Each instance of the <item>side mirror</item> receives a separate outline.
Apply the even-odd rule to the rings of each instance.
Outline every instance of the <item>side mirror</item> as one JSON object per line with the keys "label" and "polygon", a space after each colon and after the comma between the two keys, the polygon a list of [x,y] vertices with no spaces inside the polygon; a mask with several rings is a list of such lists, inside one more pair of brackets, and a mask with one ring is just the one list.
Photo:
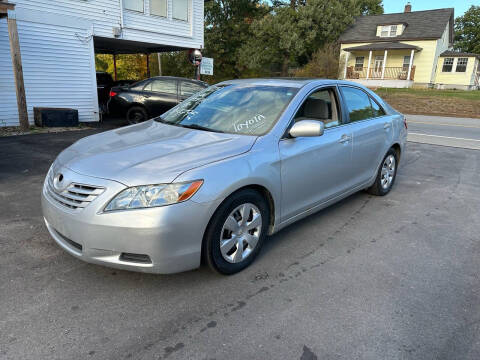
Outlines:
{"label": "side mirror", "polygon": [[312,120],[302,120],[295,123],[292,127],[289,132],[290,136],[295,137],[293,138],[300,137],[314,137],[323,135],[325,127],[324,123],[322,121]]}

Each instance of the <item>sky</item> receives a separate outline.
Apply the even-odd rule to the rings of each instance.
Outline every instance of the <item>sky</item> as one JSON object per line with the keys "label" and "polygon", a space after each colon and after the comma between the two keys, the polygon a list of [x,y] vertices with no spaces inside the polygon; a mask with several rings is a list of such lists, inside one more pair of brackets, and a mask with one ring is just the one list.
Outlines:
{"label": "sky", "polygon": [[[456,17],[463,15],[466,10],[472,5],[480,5],[480,0],[410,0],[412,7],[412,11],[429,10],[434,9],[455,7],[454,13]],[[409,1],[405,0],[383,0],[384,10],[385,13],[394,13],[403,12],[405,4]]]}

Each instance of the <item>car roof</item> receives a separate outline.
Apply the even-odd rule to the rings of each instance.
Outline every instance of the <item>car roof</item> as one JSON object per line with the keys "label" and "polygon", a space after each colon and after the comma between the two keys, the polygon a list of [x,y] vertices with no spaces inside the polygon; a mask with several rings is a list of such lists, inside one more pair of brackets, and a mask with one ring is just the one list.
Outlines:
{"label": "car roof", "polygon": [[144,80],[159,79],[166,79],[179,80],[188,81],[196,83],[206,85],[204,84],[208,85],[206,82],[199,80],[187,78],[171,76],[155,76]]}
{"label": "car roof", "polygon": [[232,84],[242,84],[261,85],[276,86],[293,87],[300,88],[313,83],[317,85],[322,85],[349,84],[362,87],[360,84],[347,81],[342,81],[329,79],[315,78],[253,78],[251,79],[241,79],[229,80],[219,83],[223,85]]}

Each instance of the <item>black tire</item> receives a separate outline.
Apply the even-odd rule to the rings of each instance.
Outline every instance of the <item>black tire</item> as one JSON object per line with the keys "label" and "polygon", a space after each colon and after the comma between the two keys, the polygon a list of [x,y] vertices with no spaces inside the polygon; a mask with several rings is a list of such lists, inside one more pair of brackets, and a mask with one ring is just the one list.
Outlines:
{"label": "black tire", "polygon": [[[261,249],[264,241],[267,235],[270,217],[270,210],[264,197],[258,192],[252,189],[245,189],[233,194],[221,204],[212,217],[205,233],[203,244],[203,253],[204,259],[211,269],[221,274],[230,275],[238,272],[249,266],[257,256]],[[232,263],[225,260],[220,249],[220,243],[222,234],[222,230],[227,218],[237,207],[248,203],[255,205],[261,214],[262,223],[258,241],[256,245],[247,257],[238,263]]]}
{"label": "black tire", "polygon": [[145,108],[144,108],[140,106],[132,106],[127,112],[127,113],[126,117],[129,124],[136,124],[148,120],[148,114]]}
{"label": "black tire", "polygon": [[[395,181],[398,167],[398,158],[397,153],[392,147],[383,158],[378,171],[376,179],[374,183],[371,187],[367,189],[367,192],[373,195],[378,196],[384,196],[389,193],[393,186]],[[393,173],[393,177],[389,185],[385,188],[382,184],[382,169],[384,168],[386,159],[391,156],[393,156],[395,160],[395,165]]]}

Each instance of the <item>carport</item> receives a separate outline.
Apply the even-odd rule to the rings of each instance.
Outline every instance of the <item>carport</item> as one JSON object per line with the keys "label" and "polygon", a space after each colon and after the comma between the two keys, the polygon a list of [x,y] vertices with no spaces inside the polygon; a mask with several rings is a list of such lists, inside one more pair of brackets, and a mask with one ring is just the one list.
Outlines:
{"label": "carport", "polygon": [[[114,68],[114,80],[117,81],[117,55],[124,54],[142,54],[146,55],[146,59],[147,77],[150,77],[150,64],[149,55],[156,53],[179,51],[189,50],[186,48],[161,45],[149,43],[134,41],[100,37],[94,37],[94,48],[95,54],[108,54],[112,55]],[[160,58],[159,60],[159,66],[160,64]]]}

